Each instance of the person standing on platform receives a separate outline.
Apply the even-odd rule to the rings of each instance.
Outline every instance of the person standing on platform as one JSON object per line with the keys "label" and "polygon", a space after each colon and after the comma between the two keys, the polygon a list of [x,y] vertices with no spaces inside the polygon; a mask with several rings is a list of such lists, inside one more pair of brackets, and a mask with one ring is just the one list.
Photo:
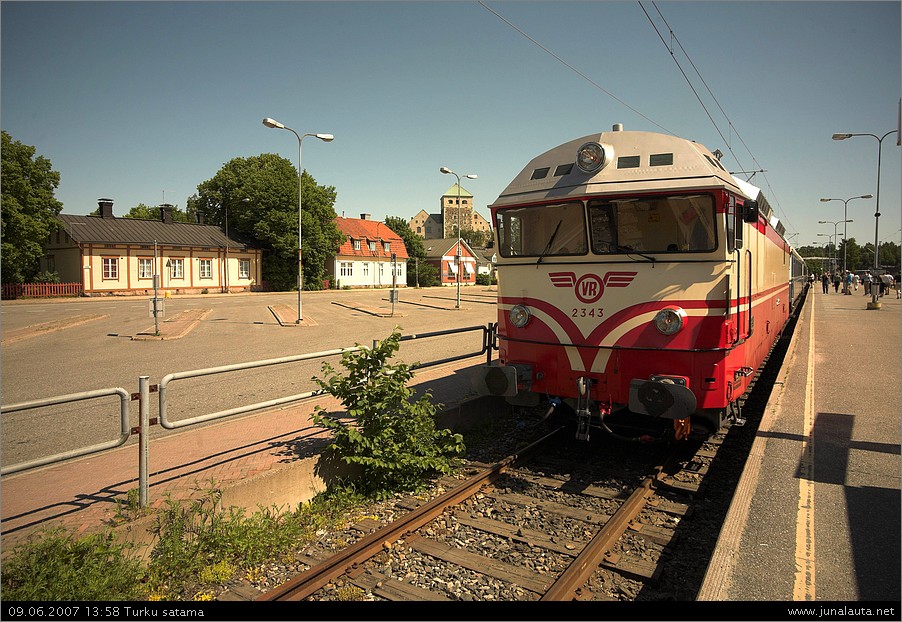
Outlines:
{"label": "person standing on platform", "polygon": [[864,295],[870,295],[870,288],[873,280],[871,275],[869,271],[866,271],[862,279],[864,286]]}
{"label": "person standing on platform", "polygon": [[844,276],[844,292],[843,290],[844,295],[851,295],[852,278],[852,274],[846,269]]}
{"label": "person standing on platform", "polygon": [[856,273],[854,274],[853,275],[853,288],[856,293],[858,289],[860,282],[860,276]]}
{"label": "person standing on platform", "polygon": [[841,276],[839,272],[837,271],[838,272],[834,272],[833,276],[834,292],[837,293],[839,292],[839,288],[841,283]]}
{"label": "person standing on platform", "polygon": [[823,291],[824,295],[825,294],[829,293],[829,284],[830,280],[827,272],[823,272],[821,279]]}

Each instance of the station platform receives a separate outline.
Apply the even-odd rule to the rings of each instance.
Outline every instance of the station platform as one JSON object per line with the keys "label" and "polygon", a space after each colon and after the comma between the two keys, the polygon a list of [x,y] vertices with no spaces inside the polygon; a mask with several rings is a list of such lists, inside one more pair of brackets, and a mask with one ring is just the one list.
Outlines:
{"label": "station platform", "polygon": [[[697,598],[701,601],[828,601],[832,603],[888,603],[895,606],[894,620],[900,617],[900,413],[900,302],[893,290],[879,300],[881,309],[867,309],[870,295],[826,293],[812,286],[809,291],[782,366]],[[848,619],[848,611],[830,609],[816,618]]]}

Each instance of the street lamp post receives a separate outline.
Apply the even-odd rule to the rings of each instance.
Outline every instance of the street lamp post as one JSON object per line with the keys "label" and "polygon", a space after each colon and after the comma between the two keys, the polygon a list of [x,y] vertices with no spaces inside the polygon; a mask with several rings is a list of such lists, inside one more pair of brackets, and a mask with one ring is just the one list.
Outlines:
{"label": "street lamp post", "polygon": [[[440,172],[444,174],[453,174],[457,179],[457,227],[458,237],[456,258],[457,264],[457,299],[455,308],[460,309],[460,299],[461,277],[462,266],[461,261],[461,213],[460,186],[461,176],[450,169],[446,167],[441,167]],[[477,174],[467,174],[463,176],[469,179],[477,179]]]}
{"label": "street lamp post", "polygon": [[302,153],[301,149],[303,137],[313,136],[325,142],[331,142],[334,138],[333,134],[319,133],[307,133],[300,135],[293,129],[271,118],[264,118],[262,122],[267,128],[284,129],[290,131],[295,135],[298,141],[299,156],[298,167],[298,182],[299,186],[298,190],[299,202],[298,229],[298,311],[296,324],[300,324],[302,320],[302,305],[301,294],[303,283],[302,266],[302,170],[301,157]]}
{"label": "street lamp post", "polygon": [[[855,199],[869,199],[874,197],[870,194],[869,194],[859,196],[846,199],[830,198],[821,198],[820,202],[841,201],[844,203],[844,219],[847,219],[847,210],[848,202]],[[844,239],[846,243],[844,244],[843,269],[847,270],[847,243],[848,239],[847,230],[847,226],[844,226]],[[852,222],[849,220],[844,220],[845,223]]]}
{"label": "street lamp post", "polygon": [[[875,240],[874,275],[876,278],[879,267],[879,259],[877,250],[879,246],[879,224],[880,210],[879,206],[880,194],[880,170],[882,147],[883,140],[890,135],[898,132],[898,129],[889,131],[881,137],[874,134],[866,133],[835,133],[831,136],[833,140],[843,140],[857,136],[869,136],[875,138],[878,142],[877,181],[876,190],[875,223]],[[878,300],[879,287],[877,290],[878,293],[874,293],[874,288],[872,288],[872,300],[868,305],[867,309],[880,309],[880,304]]]}
{"label": "street lamp post", "polygon": [[833,247],[831,253],[831,261],[833,265],[833,272],[836,273],[836,246],[834,242],[835,234],[830,234],[818,233],[817,236],[822,237],[828,237],[830,241],[829,244]]}
{"label": "street lamp post", "polygon": [[[832,237],[831,235],[831,240],[834,240],[838,237],[837,229],[838,225],[843,223],[854,222],[853,220],[835,221],[825,221],[817,221],[821,224],[832,224],[834,227],[834,233]],[[836,263],[837,263],[836,258],[837,245],[834,241],[834,272],[837,268]],[[847,240],[844,240],[844,258],[845,256],[845,248],[847,245]],[[845,280],[843,280],[843,286],[844,294],[846,291]],[[845,257],[844,259],[844,271],[845,269]]]}

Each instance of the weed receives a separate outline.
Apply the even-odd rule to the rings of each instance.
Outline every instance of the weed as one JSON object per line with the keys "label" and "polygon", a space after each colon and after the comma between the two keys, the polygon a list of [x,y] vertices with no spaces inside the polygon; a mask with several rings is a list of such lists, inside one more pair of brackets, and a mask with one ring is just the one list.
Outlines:
{"label": "weed", "polygon": [[2,588],[4,600],[29,601],[37,600],[46,601],[138,600],[145,596],[141,581],[145,574],[140,562],[128,553],[129,545],[114,543],[112,531],[75,538],[60,528],[50,528],[37,533],[24,544],[16,547],[2,567]]}

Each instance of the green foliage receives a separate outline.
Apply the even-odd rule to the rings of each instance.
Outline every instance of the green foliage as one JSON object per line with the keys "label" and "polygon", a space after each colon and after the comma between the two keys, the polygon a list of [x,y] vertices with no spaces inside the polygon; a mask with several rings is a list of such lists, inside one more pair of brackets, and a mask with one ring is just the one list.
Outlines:
{"label": "green foliage", "polygon": [[127,545],[114,543],[112,532],[75,539],[60,528],[44,530],[26,543],[15,548],[2,566],[2,588],[4,600],[41,601],[107,601],[136,600],[143,596],[142,580],[144,573],[140,562],[127,554]]}
{"label": "green foliage", "polygon": [[401,237],[405,245],[408,254],[410,258],[417,257],[421,259],[425,257],[425,248],[422,240],[410,227],[407,221],[402,218],[394,216],[387,216],[384,222],[390,229]]}
{"label": "green foliage", "polygon": [[35,275],[30,281],[34,283],[38,283],[57,284],[61,282],[59,276],[57,272],[43,271]]}
{"label": "green foliage", "polygon": [[484,231],[479,231],[465,228],[461,230],[461,238],[463,238],[471,248],[484,248],[487,242],[491,237],[491,233]]}
{"label": "green foliage", "polygon": [[465,450],[462,436],[447,429],[437,430],[435,424],[436,408],[428,392],[414,401],[414,391],[406,385],[413,376],[412,368],[405,364],[390,365],[388,361],[399,348],[401,333],[396,327],[392,335],[377,344],[375,348],[345,353],[340,363],[347,371],[346,375],[338,374],[329,363],[323,363],[322,370],[327,379],[312,378],[320,387],[341,401],[352,422],[346,423],[328,416],[321,407],[317,407],[313,417],[315,423],[331,430],[334,436],[330,449],[345,463],[359,466],[363,469],[359,484],[365,492],[379,496],[398,491],[414,491],[423,487],[425,478],[450,472],[457,457]]}
{"label": "green foliage", "polygon": [[76,538],[59,528],[44,530],[10,552],[2,567],[2,592],[5,600],[69,601],[168,600],[207,599],[211,592],[205,588],[226,582],[242,569],[251,577],[263,563],[271,562],[314,540],[321,530],[345,524],[349,509],[369,501],[351,488],[339,487],[298,506],[294,511],[284,511],[277,507],[261,508],[250,517],[245,517],[243,509],[231,508],[227,511],[221,508],[221,492],[211,484],[201,490],[201,498],[185,503],[169,499],[156,518],[150,532],[156,537],[149,561],[138,558],[130,545],[114,543],[112,531]]}
{"label": "green foliage", "polygon": [[[263,154],[253,157],[231,159],[213,177],[197,186],[198,192],[188,199],[188,211],[202,214],[206,223],[224,226],[227,217],[230,235],[245,239],[251,245],[264,250],[263,278],[277,290],[296,289],[298,258],[298,172],[290,161],[275,154]],[[321,186],[305,171],[302,176],[303,211],[301,224],[303,243],[303,273],[304,289],[320,289],[326,273],[326,262],[339,248],[342,237],[335,223],[334,203],[337,195],[334,187]]]}
{"label": "green foliage", "polygon": [[2,131],[2,169],[0,175],[2,182],[0,240],[2,238],[0,274],[3,283],[19,283],[30,282],[39,271],[39,263],[43,253],[43,244],[58,225],[56,218],[63,206],[53,195],[60,182],[60,174],[52,170],[50,160],[42,156],[35,157],[36,148],[13,140],[7,132]]}
{"label": "green foliage", "polygon": [[[152,207],[142,203],[132,208],[123,216],[126,218],[155,220],[161,220],[162,216],[162,207],[158,206]],[[196,217],[192,216],[188,211],[182,210],[173,205],[171,213],[173,222],[196,222]]]}

